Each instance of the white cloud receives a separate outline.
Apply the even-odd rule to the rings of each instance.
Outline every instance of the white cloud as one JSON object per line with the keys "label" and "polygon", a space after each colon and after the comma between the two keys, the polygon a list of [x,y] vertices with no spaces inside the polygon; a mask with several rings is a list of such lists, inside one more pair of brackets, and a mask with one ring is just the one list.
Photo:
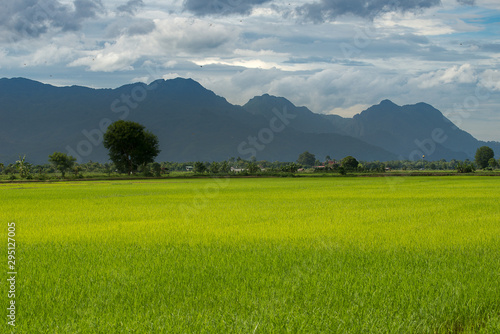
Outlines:
{"label": "white cloud", "polygon": [[341,108],[335,108],[328,112],[326,113],[328,114],[332,114],[342,116],[342,117],[351,118],[355,115],[360,113],[370,107],[370,105],[366,104],[358,104],[344,108],[340,107]]}
{"label": "white cloud", "polygon": [[400,13],[390,12],[382,16],[374,21],[375,27],[379,29],[402,30],[406,30],[416,35],[430,36],[439,35],[444,35],[453,33],[454,29],[441,19],[436,17],[430,18],[423,18],[420,16],[413,13],[406,13],[402,14]]}
{"label": "white cloud", "polygon": [[164,75],[163,74],[162,79],[166,80],[173,79],[180,77],[183,77],[177,73],[169,73]]}
{"label": "white cloud", "polygon": [[74,52],[73,48],[67,46],[63,46],[54,44],[50,44],[36,50],[31,56],[27,62],[29,66],[35,66],[39,65],[46,66],[56,64],[72,59]]}
{"label": "white cloud", "polygon": [[136,77],[129,81],[131,83],[138,83],[136,82],[148,83],[149,78],[148,76],[144,76],[142,77]]}
{"label": "white cloud", "polygon": [[492,91],[500,91],[500,71],[496,70],[488,69],[483,72],[480,77],[480,82],[483,87]]}
{"label": "white cloud", "polygon": [[475,69],[469,64],[465,64],[459,67],[455,65],[447,69],[440,70],[432,72],[426,73],[413,80],[417,83],[419,88],[426,89],[445,84],[456,84],[473,83],[477,82],[477,75]]}
{"label": "white cloud", "polygon": [[161,50],[171,53],[177,51],[183,52],[189,54],[196,54],[213,50],[219,48],[231,40],[236,38],[238,34],[237,28],[224,27],[224,25],[201,20],[194,20],[183,18],[175,18],[170,20],[154,20],[157,27],[150,37]]}
{"label": "white cloud", "polygon": [[69,64],[69,66],[85,66],[92,71],[101,71],[108,72],[128,70],[133,70],[133,64],[142,57],[153,57],[160,58],[170,56],[186,56],[209,52],[214,52],[221,47],[232,38],[236,38],[235,33],[226,30],[222,25],[212,24],[199,20],[191,20],[180,18],[175,18],[171,20],[155,20],[155,29],[147,35],[133,36],[122,35],[113,43],[106,43],[102,49],[84,52],[88,55],[79,58]]}
{"label": "white cloud", "polygon": [[73,67],[78,66],[86,66],[91,71],[98,71],[109,72],[129,70],[133,69],[132,65],[140,56],[139,52],[137,52],[132,48],[128,48],[129,42],[131,40],[127,40],[120,38],[117,43],[113,44],[106,43],[104,49],[99,51],[94,51],[84,52],[89,55],[76,59],[67,66]]}

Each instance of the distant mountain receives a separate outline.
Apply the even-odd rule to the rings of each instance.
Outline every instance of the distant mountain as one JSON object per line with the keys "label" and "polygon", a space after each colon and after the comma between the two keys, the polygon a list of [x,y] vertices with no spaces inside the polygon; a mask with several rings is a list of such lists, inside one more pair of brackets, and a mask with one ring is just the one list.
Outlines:
{"label": "distant mountain", "polygon": [[0,162],[12,162],[25,153],[30,163],[47,163],[48,155],[56,151],[65,152],[77,157],[79,161],[108,161],[107,152],[102,145],[102,133],[111,122],[119,119],[136,120],[159,137],[161,151],[157,161],[194,161],[221,160],[239,156],[248,159],[253,155],[258,159],[289,161],[295,161],[299,154],[308,149],[322,159],[327,155],[341,158],[351,153],[361,160],[388,160],[396,157],[393,153],[355,138],[334,133],[305,132],[293,127],[296,116],[283,108],[276,109],[273,120],[263,114],[253,114],[242,107],[233,105],[190,79],[158,80],[148,85],[141,83],[127,85],[114,89],[93,89],[75,86],[69,87],[56,87],[21,78],[0,79]]}
{"label": "distant mountain", "polygon": [[304,107],[297,107],[284,98],[271,96],[266,94],[252,99],[243,107],[254,115],[261,115],[267,118],[272,117],[271,109],[287,108],[298,116],[290,126],[301,132],[310,133],[335,133],[352,137],[382,148],[396,155],[401,159],[415,160],[425,155],[427,160],[473,159],[477,148],[484,145],[490,146],[495,152],[500,153],[500,143],[479,141],[468,133],[458,128],[439,111],[430,105],[423,103],[412,105],[399,106],[388,100],[384,100],[380,104],[373,106],[351,118],[344,118],[337,115],[328,115],[316,114]]}
{"label": "distant mountain", "polygon": [[295,161],[299,154],[307,150],[322,159],[327,155],[337,159],[352,155],[361,160],[419,159],[423,153],[431,160],[472,158],[478,146],[487,145],[500,153],[500,144],[496,142],[483,143],[456,127],[432,106],[422,103],[402,107],[386,100],[351,118],[343,118],[339,116],[315,114],[305,107],[297,107],[285,98],[266,95],[255,97],[243,106],[236,106],[190,79],[157,80],[148,85],[143,83],[130,84],[114,89],[93,89],[79,86],[57,87],[22,78],[7,79],[0,79],[0,162],[11,163],[24,153],[30,163],[47,163],[48,155],[56,151],[66,152],[78,158],[80,162],[93,161],[108,161],[107,151],[102,147],[102,134],[111,122],[121,119],[137,121],[159,137],[161,152],[156,161],[200,161],[220,160],[236,157],[286,161]]}
{"label": "distant mountain", "polygon": [[459,129],[438,110],[427,104],[421,103],[413,105],[399,106],[388,100],[384,100],[378,105],[373,106],[353,117],[350,135],[365,141],[384,148],[406,159],[413,159],[420,155],[425,154],[429,160],[449,159],[458,159],[463,160],[468,158],[472,159],[477,148],[484,144],[476,139],[466,132]]}

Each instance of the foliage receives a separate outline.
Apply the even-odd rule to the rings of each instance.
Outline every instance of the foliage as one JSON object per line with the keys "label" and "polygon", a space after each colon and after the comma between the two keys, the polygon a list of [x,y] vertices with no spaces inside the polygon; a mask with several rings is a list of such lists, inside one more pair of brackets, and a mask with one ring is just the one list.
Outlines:
{"label": "foliage", "polygon": [[73,172],[75,177],[83,177],[83,175],[79,173],[82,171],[82,167],[77,165],[73,167]]}
{"label": "foliage", "polygon": [[494,169],[494,168],[498,167],[498,163],[496,159],[494,158],[490,158],[488,161],[488,166]]}
{"label": "foliage", "polygon": [[63,179],[65,176],[66,171],[70,170],[74,165],[76,160],[76,158],[61,152],[55,152],[51,155],[49,155],[49,161],[53,164],[55,168],[61,172],[62,176]]}
{"label": "foliage", "polygon": [[221,173],[225,173],[226,174],[230,172],[231,168],[230,164],[226,161],[222,161],[224,162],[221,162],[220,167],[219,169]]}
{"label": "foliage", "polygon": [[298,158],[297,161],[298,164],[311,167],[312,166],[314,166],[316,159],[315,155],[307,151],[306,151],[302,153],[301,153]]}
{"label": "foliage", "polygon": [[108,164],[104,164],[104,168],[103,168],[105,173],[110,177],[113,172],[113,167],[115,167],[111,164],[107,163]]}
{"label": "foliage", "polygon": [[282,167],[281,166],[281,171],[289,173],[296,173],[298,169],[302,167],[301,165],[297,164],[292,162],[292,163],[289,164]]}
{"label": "foliage", "polygon": [[26,160],[26,156],[24,155],[23,157],[19,156],[19,160],[16,161],[15,165],[19,172],[21,178],[27,178],[28,174],[29,175],[31,164],[27,163]]}
{"label": "foliage", "polygon": [[475,155],[475,161],[479,168],[483,169],[487,167],[490,159],[494,158],[494,152],[490,147],[486,146],[481,146],[483,147],[478,148]]}
{"label": "foliage", "polygon": [[213,174],[215,174],[219,173],[220,169],[220,164],[217,162],[212,162],[209,167],[209,172]]}
{"label": "foliage", "polygon": [[207,171],[207,167],[203,162],[197,161],[199,162],[195,162],[194,167],[194,172],[197,173],[201,174],[206,172]]}
{"label": "foliage", "polygon": [[252,163],[248,164],[247,169],[249,173],[254,174],[260,171],[260,167],[254,162],[250,162]]}
{"label": "foliage", "polygon": [[160,177],[162,172],[162,168],[160,163],[156,162],[152,162],[154,163],[150,164],[152,173],[155,177]]}
{"label": "foliage", "polygon": [[358,166],[359,162],[353,157],[351,156],[347,156],[341,160],[341,166],[345,168],[347,170],[355,170]]}
{"label": "foliage", "polygon": [[150,132],[145,130],[144,126],[138,123],[130,121],[120,120],[111,124],[104,135],[104,147],[108,149],[110,158],[120,170],[126,170],[130,176],[138,166],[154,162],[155,157],[160,153],[158,138]]}
{"label": "foliage", "polygon": [[[365,161],[359,162],[358,167],[352,170],[341,169],[339,164],[331,161],[322,168],[316,168],[312,170],[305,170],[302,174],[326,174],[334,172],[355,173],[384,173],[386,166],[394,173],[403,173],[407,172],[425,170],[425,173],[434,173],[440,171],[447,171],[455,173],[461,164],[471,165],[469,160],[464,161],[452,160],[448,162],[443,159],[438,161],[417,161],[399,160],[383,162],[377,161]],[[195,162],[161,162],[137,166],[142,175],[159,177],[171,171],[173,176],[190,176],[186,172],[186,166],[194,166]],[[120,172],[112,162],[102,163],[90,161],[85,163],[77,164],[79,173],[74,175],[74,178],[81,178],[83,174],[87,178],[121,177]],[[257,171],[258,174],[270,176],[292,176],[301,166],[296,163],[260,160],[253,162],[263,171]],[[246,170],[240,175],[254,175],[249,172],[250,160],[238,159],[234,158],[219,162],[205,163],[206,169],[214,171],[218,165],[218,172],[212,174],[223,175],[230,175],[232,167]],[[40,180],[57,178],[55,165],[46,163],[42,165],[30,166],[30,173],[36,173],[35,178]],[[18,169],[14,163],[3,166],[3,179],[8,179],[8,175],[14,174],[21,178]],[[490,171],[495,167],[486,167],[483,171]],[[74,168],[70,168],[67,172],[75,172]],[[489,163],[493,163],[490,158]]]}
{"label": "foliage", "polygon": [[474,163],[463,162],[459,162],[457,165],[457,172],[460,173],[472,173],[476,170],[474,165],[472,164]]}

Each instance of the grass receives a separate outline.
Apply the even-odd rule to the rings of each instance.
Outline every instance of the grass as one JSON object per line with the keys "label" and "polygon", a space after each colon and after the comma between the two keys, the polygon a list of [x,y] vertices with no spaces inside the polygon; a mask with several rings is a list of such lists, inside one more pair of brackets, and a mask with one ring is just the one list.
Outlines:
{"label": "grass", "polygon": [[[8,221],[16,222],[17,232],[18,307],[16,333],[296,333],[500,333],[500,208],[500,179],[483,177],[414,177],[410,178],[337,178],[193,179],[0,184],[2,234],[5,241]],[[6,279],[1,279],[1,291],[7,291]],[[11,329],[3,323],[0,332]],[[4,292],[4,311],[8,301]]]}

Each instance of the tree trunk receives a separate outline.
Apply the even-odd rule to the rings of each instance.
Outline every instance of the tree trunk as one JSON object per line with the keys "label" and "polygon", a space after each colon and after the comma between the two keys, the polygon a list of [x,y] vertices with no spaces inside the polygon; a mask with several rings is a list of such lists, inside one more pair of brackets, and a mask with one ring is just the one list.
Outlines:
{"label": "tree trunk", "polygon": [[132,161],[129,156],[129,176],[132,175],[133,167]]}

